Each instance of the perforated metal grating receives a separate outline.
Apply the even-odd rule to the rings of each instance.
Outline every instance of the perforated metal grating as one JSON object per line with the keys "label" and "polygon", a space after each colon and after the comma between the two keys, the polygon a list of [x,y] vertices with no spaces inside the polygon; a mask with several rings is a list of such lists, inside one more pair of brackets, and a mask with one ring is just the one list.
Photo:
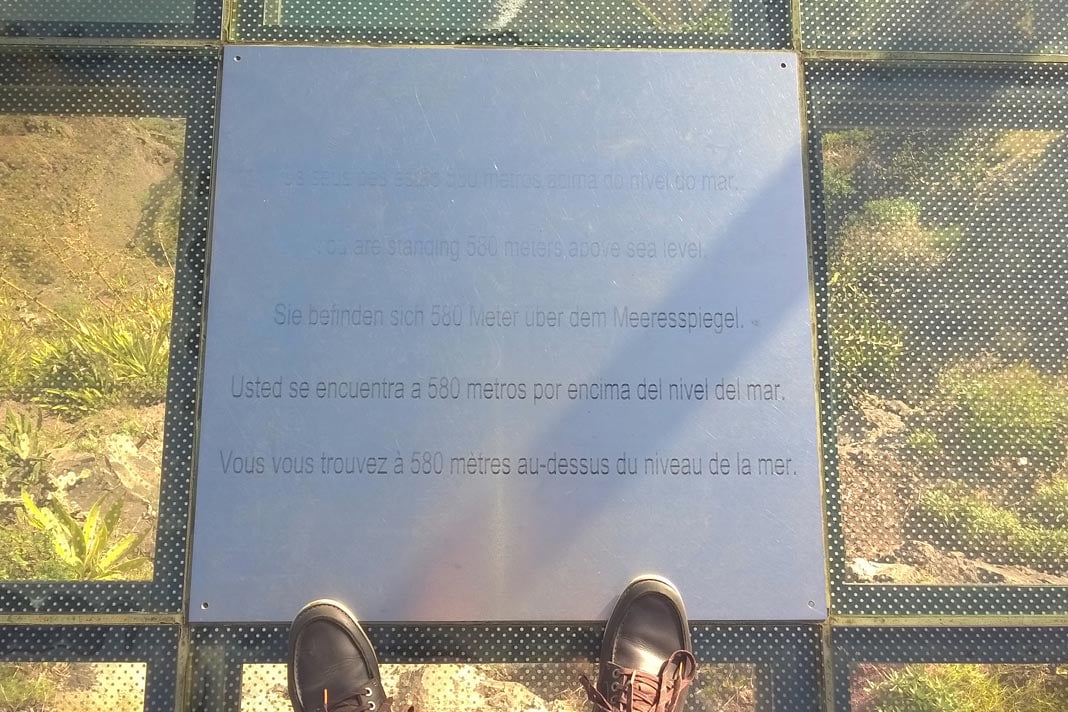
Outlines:
{"label": "perforated metal grating", "polygon": [[[577,691],[577,675],[592,673],[600,642],[602,628],[590,626],[546,625],[385,626],[372,624],[366,628],[384,665],[382,678],[399,701],[414,702],[420,710],[480,709],[485,710],[548,709],[564,712],[589,709]],[[687,708],[695,712],[759,710],[820,710],[820,628],[811,626],[696,626],[692,627],[694,651],[702,666]],[[288,629],[284,626],[258,627],[199,626],[193,628],[194,668],[192,710],[240,709],[249,712],[270,712],[287,709],[284,675]]]}
{"label": "perforated metal grating", "polygon": [[[179,612],[183,594],[214,114],[218,54],[212,50],[47,50],[12,47],[0,53],[0,184],[7,198],[2,215],[0,325],[3,335],[3,488],[10,505],[3,509],[0,531],[6,542],[0,559],[0,610],[15,612]],[[72,526],[51,525],[70,516]],[[12,581],[33,578],[56,582]]]}
{"label": "perforated metal grating", "polygon": [[803,46],[807,49],[900,51],[950,53],[958,52],[1040,54],[1068,53],[1068,17],[1062,0],[1009,0],[991,1],[955,0],[914,0],[904,3],[897,0],[802,0],[801,9]]}
{"label": "perforated metal grating", "polygon": [[[516,710],[552,709],[556,712],[586,712],[589,704],[580,682],[580,676],[596,679],[596,665],[592,663],[526,663],[480,664],[465,663],[461,664],[399,665],[382,665],[381,671],[384,688],[399,709],[411,707],[428,712],[453,712],[457,709]],[[693,712],[745,712],[756,709],[755,669],[751,665],[705,664],[690,690],[687,708]],[[240,707],[241,712],[289,712],[292,708],[287,690],[287,672],[285,664],[242,665]]]}
{"label": "perforated metal grating", "polygon": [[1062,239],[1068,222],[1068,112],[1068,71],[1061,66],[814,63],[807,68],[813,184],[819,336],[832,573],[837,611],[862,614],[1003,613],[1064,612],[1068,579],[1068,481],[1064,477],[1068,439],[1068,386],[1064,345],[1068,332],[1068,252]]}
{"label": "perforated metal grating", "polygon": [[463,44],[511,46],[614,47],[786,48],[790,44],[789,0],[608,0],[604,2],[574,2],[566,0],[453,0],[331,3],[318,0],[238,0],[232,39],[239,41],[342,41],[426,44]]}
{"label": "perforated metal grating", "polygon": [[44,710],[51,712],[134,712],[174,709],[179,631],[178,626],[152,627],[118,626],[63,626],[0,626],[0,709],[21,712]]}
{"label": "perforated metal grating", "polygon": [[834,659],[834,709],[863,711],[938,709],[953,710],[1061,710],[1068,704],[1068,628],[932,627],[892,628],[837,628],[831,634]]}
{"label": "perforated metal grating", "polygon": [[219,39],[221,35],[221,2],[217,0],[0,0],[0,37],[99,38]]}

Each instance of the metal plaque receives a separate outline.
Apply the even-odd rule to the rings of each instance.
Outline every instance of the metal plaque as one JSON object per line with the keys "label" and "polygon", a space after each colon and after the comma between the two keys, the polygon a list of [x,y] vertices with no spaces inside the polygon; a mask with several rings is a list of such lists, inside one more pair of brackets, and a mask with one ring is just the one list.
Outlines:
{"label": "metal plaque", "polygon": [[227,47],[223,85],[198,465],[190,617],[198,621],[283,621],[312,598],[337,597],[371,621],[584,621],[605,618],[616,594],[637,574],[659,573],[679,585],[693,620],[808,620],[825,618],[825,585],[797,68],[793,54],[441,49]]}

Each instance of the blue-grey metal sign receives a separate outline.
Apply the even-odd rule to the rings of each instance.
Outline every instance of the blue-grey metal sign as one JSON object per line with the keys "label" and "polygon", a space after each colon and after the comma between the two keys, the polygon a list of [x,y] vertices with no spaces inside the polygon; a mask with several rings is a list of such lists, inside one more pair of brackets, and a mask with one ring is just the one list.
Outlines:
{"label": "blue-grey metal sign", "polygon": [[378,621],[593,620],[604,616],[615,594],[638,573],[659,572],[680,586],[693,619],[798,620],[825,617],[825,584],[797,71],[794,55],[778,53],[229,47],[224,74],[198,463],[191,603],[193,620],[285,621],[309,598],[343,598],[365,619]]}

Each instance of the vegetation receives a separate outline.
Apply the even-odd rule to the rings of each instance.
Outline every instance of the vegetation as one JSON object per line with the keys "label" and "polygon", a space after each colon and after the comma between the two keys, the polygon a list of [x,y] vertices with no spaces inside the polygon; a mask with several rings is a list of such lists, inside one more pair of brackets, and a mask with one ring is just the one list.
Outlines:
{"label": "vegetation", "polygon": [[184,149],[184,126],[177,120],[76,117],[0,116],[0,189],[6,198],[0,212],[0,435],[0,580],[139,579],[150,577],[169,353],[174,270],[181,200],[180,160]]}
{"label": "vegetation", "polygon": [[1062,478],[1040,486],[1026,508],[1029,518],[1037,525],[1050,528],[1068,529],[1068,479]]}
{"label": "vegetation", "polygon": [[702,666],[692,696],[697,699],[689,704],[700,711],[732,712],[740,712],[754,709],[755,699],[755,687],[754,670],[752,666],[741,664],[714,664]]}
{"label": "vegetation", "polygon": [[57,558],[66,568],[70,578],[78,580],[105,580],[118,579],[148,567],[151,563],[147,558],[130,556],[145,535],[130,533],[115,541],[113,536],[122,514],[123,503],[120,498],[104,508],[105,497],[101,497],[90,509],[83,523],[79,523],[57,500],[49,507],[37,507],[27,494],[23,493],[24,514],[31,527],[49,535]]}
{"label": "vegetation", "polygon": [[987,460],[998,457],[1021,458],[1047,468],[1059,466],[1063,461],[1068,443],[1068,389],[1059,378],[1042,373],[1030,365],[1019,364],[988,371],[979,371],[973,368],[950,368],[942,375],[940,384],[942,393],[951,405],[953,414],[943,420],[949,431],[943,441],[953,444],[960,457]]}
{"label": "vegetation", "polygon": [[0,580],[61,580],[68,577],[67,569],[56,559],[48,536],[42,533],[23,526],[12,526],[0,525],[0,567]]}
{"label": "vegetation", "polygon": [[943,490],[932,490],[922,494],[909,524],[915,537],[927,539],[936,545],[997,564],[1022,564],[1038,570],[1058,574],[1068,573],[1068,528],[1047,528],[1022,521],[1017,512],[996,507],[976,497]]}
{"label": "vegetation", "polygon": [[924,541],[946,556],[956,551],[973,561],[1015,567],[1029,584],[1026,571],[1068,576],[1068,356],[1068,268],[1060,238],[1066,216],[1064,203],[1053,198],[1067,190],[1068,134],[1058,131],[975,129],[960,131],[903,130],[844,130],[824,135],[822,160],[831,384],[842,436],[851,441],[840,453],[847,531],[864,532],[874,518],[881,522],[879,535],[867,536],[864,552],[847,551],[847,561],[857,556],[920,567],[919,576],[942,583],[963,583],[960,565],[938,567],[937,557],[898,554],[906,540]]}
{"label": "vegetation", "polygon": [[77,710],[81,712],[125,712],[143,709],[145,702],[145,663],[11,662],[0,664],[0,712],[55,712]]}
{"label": "vegetation", "polygon": [[0,712],[50,712],[50,704],[56,693],[57,686],[55,680],[49,674],[46,666],[38,664],[22,664],[0,663]]}
{"label": "vegetation", "polygon": [[886,672],[883,678],[869,684],[873,712],[1058,712],[1068,708],[1068,686],[1056,670],[1044,671],[1039,668],[1024,666],[987,666],[963,664],[913,665]]}
{"label": "vegetation", "polygon": [[42,414],[38,412],[35,418],[29,414],[10,411],[5,414],[2,433],[0,431],[0,486],[5,492],[12,483],[24,487],[39,482],[42,471],[50,461],[50,455],[43,445],[41,433],[42,429]]}
{"label": "vegetation", "polygon": [[62,320],[64,328],[55,338],[40,342],[31,353],[26,388],[35,394],[34,401],[60,412],[92,411],[122,403],[146,405],[161,402],[165,396],[169,350],[171,283],[162,281],[128,303],[105,314],[87,310],[72,321]]}
{"label": "vegetation", "polygon": [[897,381],[905,348],[905,328],[879,317],[875,309],[875,299],[856,282],[838,272],[832,272],[830,284],[828,325],[831,341],[834,345],[832,376],[834,380],[833,388],[839,398],[850,403],[861,394],[872,388],[888,389]]}

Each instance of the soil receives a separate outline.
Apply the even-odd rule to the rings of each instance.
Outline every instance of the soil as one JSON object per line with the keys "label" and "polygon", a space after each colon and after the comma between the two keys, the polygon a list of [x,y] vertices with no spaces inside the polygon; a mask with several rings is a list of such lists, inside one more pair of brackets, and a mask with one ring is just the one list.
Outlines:
{"label": "soil", "polygon": [[903,523],[907,512],[920,493],[920,477],[898,456],[905,443],[908,407],[899,401],[885,401],[870,397],[862,406],[840,418],[837,427],[837,452],[847,561],[859,557],[878,560],[897,549],[904,542]]}
{"label": "soil", "polygon": [[[0,256],[22,286],[30,288],[36,298],[49,307],[60,308],[71,299],[71,286],[63,274],[69,272],[96,273],[110,281],[125,280],[132,285],[149,282],[169,269],[129,251],[130,246],[145,229],[144,221],[161,189],[177,177],[184,127],[179,120],[71,117],[2,116],[0,122],[0,191],[4,196],[4,208],[0,213]],[[87,240],[96,251],[111,255],[111,260],[98,260],[79,247]]]}

